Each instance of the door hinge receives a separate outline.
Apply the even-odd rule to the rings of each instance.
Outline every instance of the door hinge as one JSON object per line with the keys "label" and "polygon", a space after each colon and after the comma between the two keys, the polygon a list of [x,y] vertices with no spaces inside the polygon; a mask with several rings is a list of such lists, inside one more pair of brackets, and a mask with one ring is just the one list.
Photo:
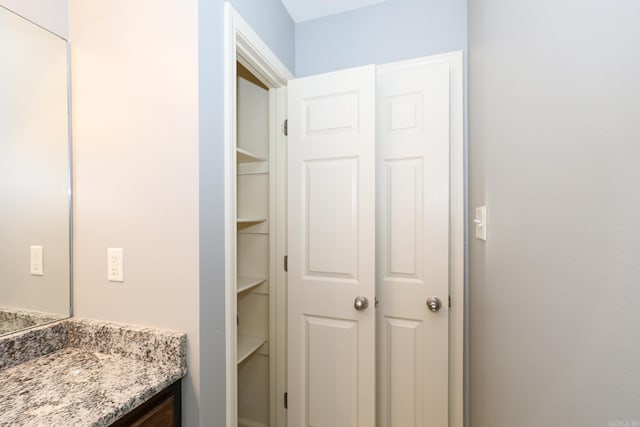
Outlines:
{"label": "door hinge", "polygon": [[451,298],[449,295],[448,300],[448,306],[450,309],[451,305]]}
{"label": "door hinge", "polygon": [[284,122],[283,127],[283,131],[285,136],[288,136],[288,119],[285,119]]}
{"label": "door hinge", "polygon": [[288,409],[288,392],[285,392],[284,395],[284,408],[287,409]]}
{"label": "door hinge", "polygon": [[288,272],[288,255],[285,255],[284,258],[284,271],[287,272]]}

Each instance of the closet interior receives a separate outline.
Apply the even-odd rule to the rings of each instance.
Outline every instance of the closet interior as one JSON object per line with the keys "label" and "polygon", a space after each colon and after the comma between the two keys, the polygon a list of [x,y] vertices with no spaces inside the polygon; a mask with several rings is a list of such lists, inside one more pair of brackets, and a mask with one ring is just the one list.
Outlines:
{"label": "closet interior", "polygon": [[266,427],[270,425],[271,367],[275,362],[270,352],[272,318],[270,310],[272,296],[270,290],[275,278],[270,256],[273,237],[273,205],[270,192],[272,178],[270,156],[270,98],[268,88],[245,67],[237,62],[237,123],[236,174],[237,252],[237,350],[238,388],[238,427]]}

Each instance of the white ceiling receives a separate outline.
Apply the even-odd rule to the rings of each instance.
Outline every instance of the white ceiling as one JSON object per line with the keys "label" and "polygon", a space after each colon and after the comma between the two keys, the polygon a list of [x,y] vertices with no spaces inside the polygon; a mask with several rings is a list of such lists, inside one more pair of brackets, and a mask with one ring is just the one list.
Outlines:
{"label": "white ceiling", "polygon": [[390,0],[281,0],[291,16],[296,23],[318,18],[341,13],[388,1]]}

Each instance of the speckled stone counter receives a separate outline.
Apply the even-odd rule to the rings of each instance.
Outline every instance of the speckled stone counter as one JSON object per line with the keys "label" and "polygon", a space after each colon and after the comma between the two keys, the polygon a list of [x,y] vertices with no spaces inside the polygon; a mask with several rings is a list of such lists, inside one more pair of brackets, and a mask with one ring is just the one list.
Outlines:
{"label": "speckled stone counter", "polygon": [[[46,331],[47,326],[39,327],[40,331],[31,331],[35,340],[47,337],[52,352],[32,358],[19,364],[7,363],[10,367],[0,371],[0,426],[107,426],[132,410],[168,386],[186,375],[186,334],[124,325],[76,319],[71,319],[48,325],[57,332]],[[51,336],[58,338],[57,345],[51,345]]]}
{"label": "speckled stone counter", "polygon": [[4,307],[0,307],[0,334],[12,333],[25,328],[43,324],[63,319],[68,316],[57,314],[23,309]]}
{"label": "speckled stone counter", "polygon": [[69,325],[68,321],[60,321],[53,323],[40,326],[6,335],[0,336],[0,372],[4,369],[17,365],[47,354],[64,348],[68,346],[68,339]]}

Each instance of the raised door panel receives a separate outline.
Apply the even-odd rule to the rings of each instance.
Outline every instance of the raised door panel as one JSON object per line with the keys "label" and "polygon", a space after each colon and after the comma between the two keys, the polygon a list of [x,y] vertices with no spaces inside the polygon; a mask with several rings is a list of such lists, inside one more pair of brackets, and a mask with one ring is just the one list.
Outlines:
{"label": "raised door panel", "polygon": [[307,277],[316,276],[338,279],[356,279],[357,270],[358,228],[357,201],[357,159],[349,158],[345,159],[325,159],[305,162],[304,189],[305,227],[305,272]]}
{"label": "raised door panel", "polygon": [[357,322],[319,317],[305,316],[305,369],[308,373],[308,396],[306,412],[308,416],[304,425],[322,427],[357,427],[358,401],[357,397],[358,391],[358,362],[357,358],[358,340]]}
{"label": "raised door panel", "polygon": [[395,426],[410,426],[423,425],[423,407],[421,403],[422,389],[423,385],[421,380],[423,368],[423,325],[421,320],[415,320],[387,317],[383,327],[384,341],[386,345],[386,352],[381,356],[382,362],[388,375],[385,382],[389,392],[385,394],[385,405],[391,409],[387,414],[386,425]]}
{"label": "raised door panel", "polygon": [[384,175],[385,183],[382,187],[382,198],[385,208],[381,213],[379,238],[381,242],[381,250],[385,252],[383,271],[385,279],[402,281],[406,280],[415,281],[422,281],[423,221],[423,184],[422,180],[423,158],[410,158],[408,159],[397,159],[385,161],[384,168]]}

